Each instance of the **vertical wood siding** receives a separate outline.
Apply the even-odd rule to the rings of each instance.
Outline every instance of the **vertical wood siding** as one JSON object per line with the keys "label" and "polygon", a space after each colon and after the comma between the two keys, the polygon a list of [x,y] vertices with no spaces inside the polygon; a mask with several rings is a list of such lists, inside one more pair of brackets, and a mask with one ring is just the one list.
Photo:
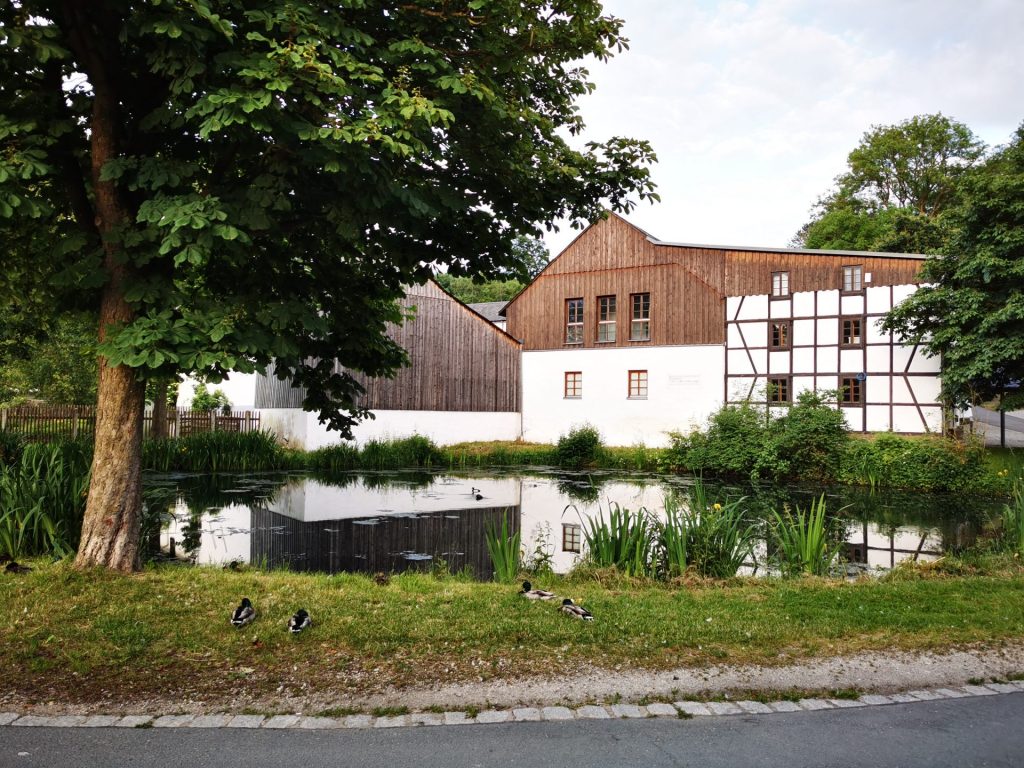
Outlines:
{"label": "vertical wood siding", "polygon": [[[407,410],[514,412],[519,410],[520,384],[520,345],[492,324],[463,305],[431,282],[421,286],[413,286],[401,303],[404,310],[415,308],[414,318],[399,326],[390,327],[388,333],[409,355],[410,365],[398,371],[394,378],[370,378],[358,373],[352,375],[367,389],[359,404],[372,410]],[[271,375],[258,378],[256,390],[257,408],[278,408],[301,407],[305,392]]]}

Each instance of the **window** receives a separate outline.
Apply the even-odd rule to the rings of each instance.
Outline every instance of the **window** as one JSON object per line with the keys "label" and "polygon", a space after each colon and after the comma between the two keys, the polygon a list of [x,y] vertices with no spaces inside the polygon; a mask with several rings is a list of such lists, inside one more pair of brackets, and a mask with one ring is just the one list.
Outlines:
{"label": "window", "polygon": [[770,345],[770,349],[790,349],[790,322],[771,322]]}
{"label": "window", "polygon": [[583,340],[583,298],[574,298],[566,300],[566,344],[582,344]]}
{"label": "window", "polygon": [[787,376],[783,378],[768,378],[767,399],[769,403],[790,403],[790,380]]}
{"label": "window", "polygon": [[617,302],[615,296],[603,296],[598,298],[598,316],[597,339],[598,343],[608,343],[616,341]]}
{"label": "window", "polygon": [[562,524],[562,550],[566,552],[581,553],[581,526],[577,524]]}
{"label": "window", "polygon": [[789,297],[789,272],[772,272],[772,297]]}
{"label": "window", "polygon": [[846,347],[856,347],[863,346],[864,342],[863,331],[864,322],[863,318],[840,318],[840,345]]}
{"label": "window", "polygon": [[564,375],[564,398],[582,398],[582,372],[566,372]]}
{"label": "window", "polygon": [[635,399],[646,399],[648,392],[648,372],[645,370],[631,370],[629,373],[629,392],[628,397]]}
{"label": "window", "polygon": [[630,341],[650,341],[650,293],[631,294],[632,315],[631,313]]}
{"label": "window", "polygon": [[842,291],[847,293],[862,292],[863,288],[863,274],[861,265],[854,265],[852,266],[843,266],[843,278]]}
{"label": "window", "polygon": [[847,376],[840,377],[841,403],[845,405],[864,405],[864,382],[861,376]]}

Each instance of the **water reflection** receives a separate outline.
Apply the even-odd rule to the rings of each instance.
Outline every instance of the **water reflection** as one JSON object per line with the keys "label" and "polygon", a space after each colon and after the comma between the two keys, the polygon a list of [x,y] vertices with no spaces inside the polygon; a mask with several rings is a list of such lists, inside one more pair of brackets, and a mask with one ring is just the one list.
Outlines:
{"label": "water reflection", "polygon": [[[294,473],[207,476],[187,475],[148,475],[146,481],[148,506],[157,507],[166,520],[159,541],[162,551],[208,565],[237,561],[304,571],[385,573],[442,568],[453,571],[468,570],[481,579],[492,575],[483,532],[508,514],[513,529],[522,531],[524,559],[565,573],[583,556],[583,525],[612,501],[625,508],[662,513],[666,497],[685,497],[693,478],[611,473],[569,473],[549,471],[526,474],[501,472],[460,475],[413,472],[348,473],[327,480]],[[830,512],[829,531],[833,541],[844,542],[844,560],[867,567],[890,567],[907,557],[926,560],[970,545],[990,506],[957,497],[906,493],[874,494],[855,489],[830,489],[826,494]],[[709,487],[710,494],[723,498],[740,496],[765,521],[785,506],[806,506],[821,488],[759,488],[719,485]],[[768,547],[763,542],[756,556],[763,563]]]}

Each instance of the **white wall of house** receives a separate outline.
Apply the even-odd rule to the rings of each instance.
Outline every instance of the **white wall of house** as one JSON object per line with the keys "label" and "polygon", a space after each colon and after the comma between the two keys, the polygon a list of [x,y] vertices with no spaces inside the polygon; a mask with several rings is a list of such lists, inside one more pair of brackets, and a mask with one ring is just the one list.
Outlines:
{"label": "white wall of house", "polygon": [[[523,438],[528,441],[554,442],[574,426],[588,423],[599,429],[605,444],[623,446],[642,444],[653,447],[668,445],[668,431],[689,431],[703,424],[712,411],[721,406],[724,390],[724,348],[720,345],[701,345],[523,351],[522,355],[523,407]],[[643,399],[628,398],[630,370],[648,371],[648,395]],[[582,395],[578,398],[565,398],[565,372],[582,373]]]}
{"label": "white wall of house", "polygon": [[[863,295],[841,295],[838,290],[799,292],[786,299],[771,299],[766,295],[727,298],[726,386],[730,403],[749,398],[763,401],[765,388],[770,379],[789,378],[792,401],[802,390],[838,390],[842,377],[860,376],[864,390],[863,404],[842,407],[848,426],[855,431],[935,432],[942,430],[942,409],[939,401],[940,359],[927,357],[917,345],[906,345],[882,331],[880,324],[885,312],[917,290],[914,285],[868,287]],[[843,318],[863,318],[863,343],[853,348],[841,346],[841,325]],[[789,324],[791,348],[774,352],[771,347],[771,326],[776,322]]]}
{"label": "white wall of house", "polygon": [[[415,434],[428,437],[440,446],[469,441],[514,440],[521,436],[521,418],[518,412],[453,412],[431,411],[375,411],[375,419],[362,421],[353,430],[355,443],[360,446],[373,439],[404,438]],[[297,409],[261,409],[261,427],[271,430],[290,446],[310,450],[343,443],[337,432],[329,432],[324,425],[319,423],[317,414]]]}

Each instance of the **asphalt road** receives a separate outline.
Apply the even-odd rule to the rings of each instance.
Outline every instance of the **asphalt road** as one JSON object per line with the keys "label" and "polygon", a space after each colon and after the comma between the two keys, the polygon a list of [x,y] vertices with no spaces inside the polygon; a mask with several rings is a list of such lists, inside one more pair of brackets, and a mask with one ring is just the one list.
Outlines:
{"label": "asphalt road", "polygon": [[273,766],[389,768],[413,765],[417,768],[491,766],[502,768],[576,766],[641,766],[647,768],[662,766],[789,768],[827,766],[884,768],[971,768],[975,766],[1024,767],[1024,693],[845,710],[705,718],[557,722],[310,732],[224,729],[73,729],[0,727],[0,767],[10,766],[172,768],[176,766],[208,766],[230,768]]}

